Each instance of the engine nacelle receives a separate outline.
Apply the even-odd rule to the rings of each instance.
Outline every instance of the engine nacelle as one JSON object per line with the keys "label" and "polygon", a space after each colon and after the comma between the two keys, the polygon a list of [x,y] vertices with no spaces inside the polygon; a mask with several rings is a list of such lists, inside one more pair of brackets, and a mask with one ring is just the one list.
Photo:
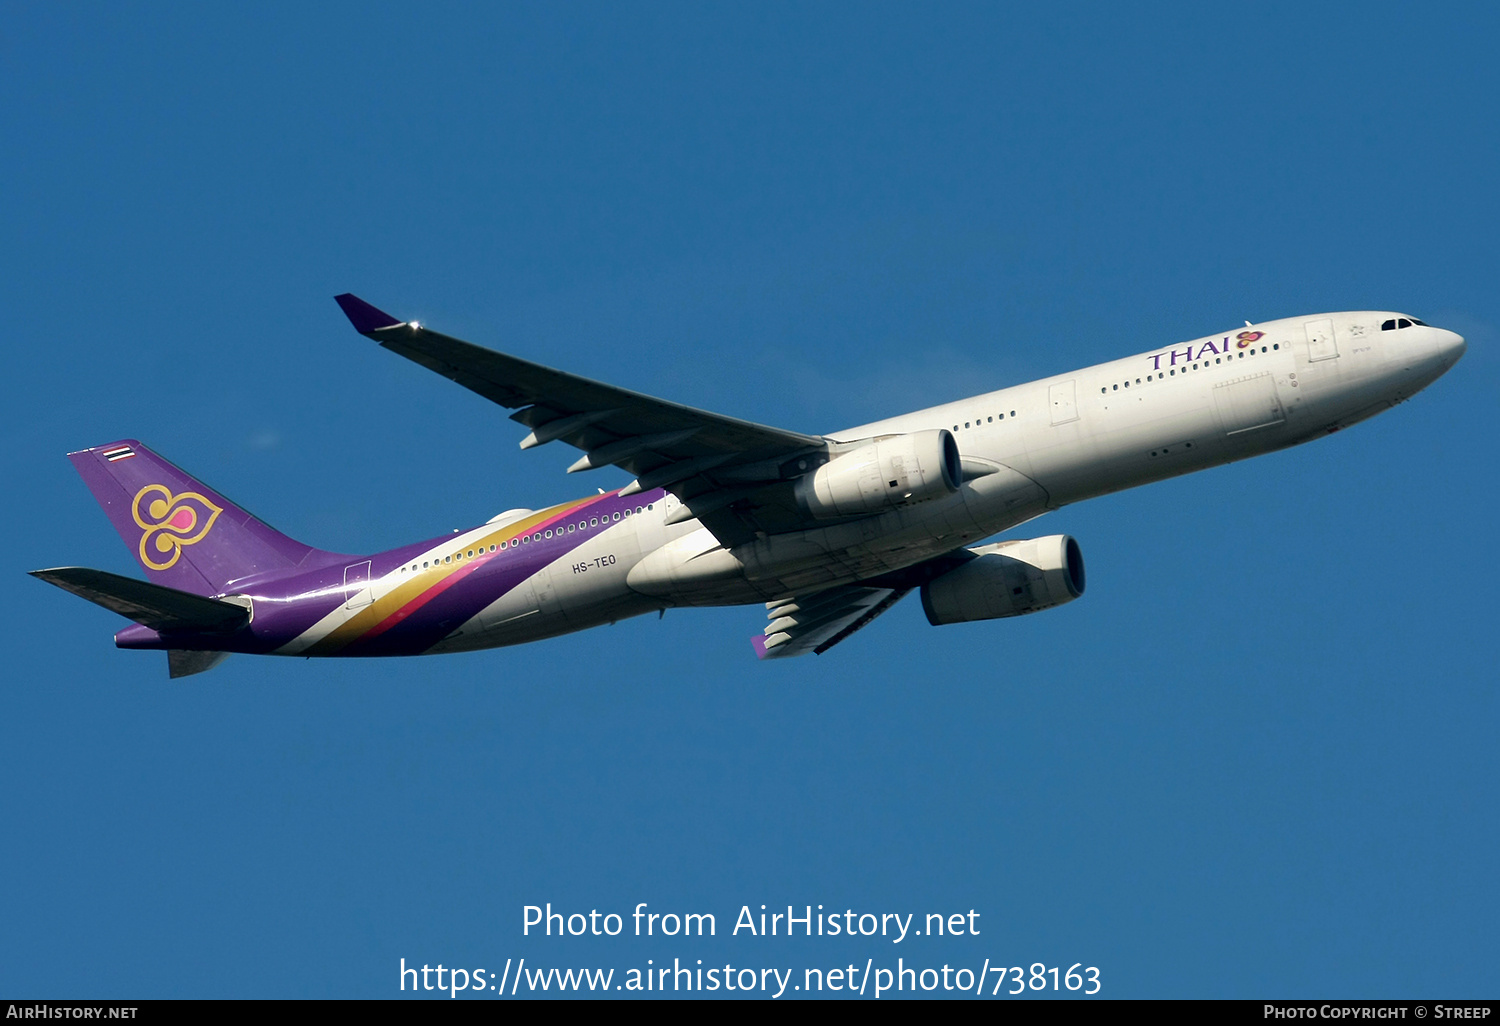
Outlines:
{"label": "engine nacelle", "polygon": [[1036,539],[1004,542],[972,549],[977,557],[921,586],[922,606],[931,625],[938,625],[1015,616],[1055,607],[1079,597],[1085,589],[1085,573],[1080,547],[1070,535],[1056,535]]}
{"label": "engine nacelle", "polygon": [[798,502],[812,516],[822,519],[868,514],[954,493],[962,482],[961,457],[955,440],[946,428],[882,437],[834,459],[796,481],[795,491]]}

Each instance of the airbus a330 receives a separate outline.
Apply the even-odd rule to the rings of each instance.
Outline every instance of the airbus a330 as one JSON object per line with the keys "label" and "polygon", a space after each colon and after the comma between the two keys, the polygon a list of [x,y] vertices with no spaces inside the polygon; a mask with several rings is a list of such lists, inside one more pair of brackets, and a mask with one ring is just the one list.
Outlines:
{"label": "airbus a330", "polygon": [[617,388],[477,346],[392,317],[348,293],[336,299],[358,333],[502,406],[526,429],[522,450],[557,442],[581,451],[569,473],[616,465],[634,478],[623,487],[541,509],[512,509],[469,529],[366,556],[313,549],[278,532],[141,444],[128,439],[75,452],[69,457],[145,572],[146,581],[79,566],[37,570],[32,574],[135,621],[114,635],[119,648],[166,650],[171,677],[203,672],[231,653],[307,656],[373,656],[435,654],[519,644],[673,607],[764,603],[767,622],[752,644],[762,659],[826,652],[916,589],[932,625],[1010,617],[1052,608],[1081,596],[1086,583],[1080,546],[1068,535],[979,543],[1069,503],[1296,445],[1359,422],[1409,398],[1450,369],[1466,350],[1463,337],[1396,311],[1317,314],[1255,324],[825,435],[763,426]]}

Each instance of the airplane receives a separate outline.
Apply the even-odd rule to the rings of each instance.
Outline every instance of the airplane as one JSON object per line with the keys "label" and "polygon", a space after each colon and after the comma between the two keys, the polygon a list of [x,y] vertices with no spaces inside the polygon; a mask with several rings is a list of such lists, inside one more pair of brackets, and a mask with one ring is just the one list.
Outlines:
{"label": "airplane", "polygon": [[514,412],[509,417],[527,429],[522,450],[560,441],[582,452],[569,473],[613,465],[634,476],[626,486],[540,509],[510,509],[477,526],[373,555],[321,551],[283,535],[133,439],[73,452],[69,458],[144,570],[146,581],[79,566],[42,569],[31,574],[135,621],[114,636],[117,648],[166,650],[171,678],[207,671],[232,653],[341,657],[437,654],[520,644],[670,608],[764,603],[768,623],[751,641],[762,660],[827,652],[915,590],[933,626],[1017,616],[1052,608],[1082,596],[1086,581],[1080,545],[1068,534],[976,544],[1070,503],[1297,445],[1350,426],[1406,400],[1452,368],[1467,348],[1462,336],[1402,313],[1365,311],[1308,315],[1259,323],[825,435],[764,426],[621,389],[494,351],[401,321],[347,292],[335,299],[358,333]]}

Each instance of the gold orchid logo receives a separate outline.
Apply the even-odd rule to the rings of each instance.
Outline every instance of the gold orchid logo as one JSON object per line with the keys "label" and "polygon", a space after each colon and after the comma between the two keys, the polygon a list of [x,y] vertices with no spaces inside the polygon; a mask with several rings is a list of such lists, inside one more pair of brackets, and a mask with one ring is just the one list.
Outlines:
{"label": "gold orchid logo", "polygon": [[135,496],[132,507],[133,519],[144,531],[138,546],[139,557],[147,568],[160,571],[171,568],[180,557],[183,547],[196,543],[206,536],[222,509],[197,492],[186,492],[174,495],[165,485],[153,484],[142,488]]}

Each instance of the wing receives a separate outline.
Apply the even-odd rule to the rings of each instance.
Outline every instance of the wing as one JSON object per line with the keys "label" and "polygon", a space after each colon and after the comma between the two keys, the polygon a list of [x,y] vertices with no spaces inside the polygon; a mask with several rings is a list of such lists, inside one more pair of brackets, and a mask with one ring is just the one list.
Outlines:
{"label": "wing", "polygon": [[854,584],[841,586],[808,595],[765,603],[770,622],[762,635],[752,637],[752,643],[760,659],[794,656],[811,652],[821,654],[862,628],[913,590],[974,558],[976,554],[966,549],[958,549],[917,564]]}
{"label": "wing", "polygon": [[762,635],[752,636],[752,644],[760,659],[789,657],[810,652],[821,654],[859,630],[906,595],[911,588],[871,587],[857,584],[838,587],[810,595],[766,604],[770,622]]}
{"label": "wing", "polygon": [[560,440],[584,452],[568,469],[570,473],[615,464],[636,477],[621,493],[625,494],[665,487],[684,502],[673,522],[697,518],[727,547],[749,541],[759,533],[778,533],[805,526],[808,519],[795,502],[790,481],[809,466],[806,456],[826,450],[825,438],[769,427],[688,407],[556,370],[431,331],[415,322],[401,322],[349,293],[335,297],[356,330],[389,349],[505,407],[517,410],[510,417],[532,430],[519,444],[524,449]]}

